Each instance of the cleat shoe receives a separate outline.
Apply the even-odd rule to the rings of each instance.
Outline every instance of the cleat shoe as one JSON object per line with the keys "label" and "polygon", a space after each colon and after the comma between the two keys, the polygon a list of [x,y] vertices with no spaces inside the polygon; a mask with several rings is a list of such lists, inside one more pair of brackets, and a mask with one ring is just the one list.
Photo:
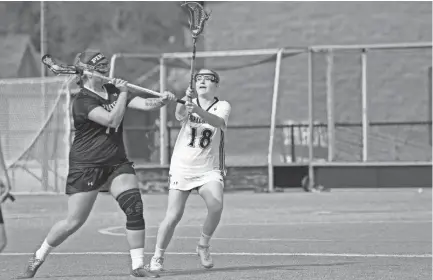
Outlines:
{"label": "cleat shoe", "polygon": [[151,259],[149,267],[148,267],[150,271],[163,271],[164,269],[163,270],[164,257],[157,257],[153,256]]}
{"label": "cleat shoe", "polygon": [[131,271],[131,276],[136,277],[143,277],[156,278],[160,277],[159,274],[150,271],[148,270],[150,269],[142,267],[144,268],[138,268]]}
{"label": "cleat shoe", "polygon": [[36,258],[35,254],[32,258],[30,258],[28,265],[24,274],[17,277],[17,279],[24,279],[33,278],[35,275],[40,266],[42,265],[44,261]]}
{"label": "cleat shoe", "polygon": [[214,266],[213,261],[210,255],[210,246],[208,245],[197,245],[196,251],[199,257],[200,257],[201,263],[203,267],[209,269],[213,267]]}

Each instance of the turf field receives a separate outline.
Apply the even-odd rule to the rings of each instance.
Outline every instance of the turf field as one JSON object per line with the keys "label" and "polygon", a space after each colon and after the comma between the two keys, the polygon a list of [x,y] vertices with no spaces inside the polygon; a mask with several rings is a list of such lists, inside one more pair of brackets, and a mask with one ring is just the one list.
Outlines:
{"label": "turf field", "polygon": [[[328,193],[308,193],[298,192],[267,194],[257,194],[249,192],[227,193],[225,199],[225,208],[221,224],[211,242],[215,268],[208,270],[200,268],[198,257],[194,253],[200,230],[200,225],[205,215],[204,204],[198,195],[192,193],[183,218],[167,251],[165,266],[167,270],[160,275],[165,279],[213,280],[266,279],[347,280],[351,279],[368,280],[384,279],[427,280],[432,279],[432,198],[431,188],[420,193],[415,189],[369,190],[358,189],[354,190],[338,190]],[[114,200],[108,194],[101,194],[87,223],[76,234],[55,250],[38,272],[35,279],[93,279],[114,280],[129,279],[130,260],[123,229],[124,217]],[[65,216],[67,198],[63,196],[19,196],[15,203],[5,203],[3,207],[9,240],[7,248],[0,256],[0,279],[12,279],[22,272],[30,255],[39,246],[53,222]],[[164,216],[166,205],[166,195],[143,195],[147,229],[146,258],[150,259],[155,243],[157,226]]]}

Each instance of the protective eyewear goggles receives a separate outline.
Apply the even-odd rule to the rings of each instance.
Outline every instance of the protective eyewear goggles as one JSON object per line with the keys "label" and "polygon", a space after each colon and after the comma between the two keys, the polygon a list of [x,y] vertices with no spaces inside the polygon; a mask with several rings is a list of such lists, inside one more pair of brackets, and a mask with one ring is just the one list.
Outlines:
{"label": "protective eyewear goggles", "polygon": [[195,76],[195,80],[196,82],[200,82],[204,80],[205,81],[210,81],[216,83],[220,82],[219,81],[218,77],[216,75],[212,74],[196,74]]}
{"label": "protective eyewear goggles", "polygon": [[89,67],[94,69],[91,69],[101,73],[108,73],[110,69],[110,65],[107,63],[100,63],[102,64],[98,64],[94,66],[91,66]]}

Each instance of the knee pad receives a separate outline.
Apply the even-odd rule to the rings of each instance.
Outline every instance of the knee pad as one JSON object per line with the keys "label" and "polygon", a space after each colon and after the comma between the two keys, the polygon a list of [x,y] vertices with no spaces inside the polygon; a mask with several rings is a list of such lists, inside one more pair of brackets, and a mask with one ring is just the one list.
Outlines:
{"label": "knee pad", "polygon": [[145,230],[145,222],[143,216],[143,205],[141,195],[139,189],[132,189],[124,192],[119,195],[116,200],[118,201],[120,207],[126,215],[127,220],[126,225],[126,229],[131,230]]}

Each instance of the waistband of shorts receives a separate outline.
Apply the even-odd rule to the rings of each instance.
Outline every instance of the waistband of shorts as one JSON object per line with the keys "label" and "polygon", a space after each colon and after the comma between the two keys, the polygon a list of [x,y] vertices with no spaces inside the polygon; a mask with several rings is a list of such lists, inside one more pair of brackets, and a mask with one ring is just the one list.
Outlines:
{"label": "waistband of shorts", "polygon": [[119,165],[128,164],[133,164],[133,162],[129,161],[125,160],[127,161],[116,162],[108,163],[94,163],[82,162],[78,162],[70,161],[69,163],[69,167],[89,168],[97,168],[114,167]]}
{"label": "waistband of shorts", "polygon": [[208,175],[213,173],[217,173],[222,175],[224,174],[220,172],[222,171],[218,169],[209,169],[211,170],[207,170],[199,172],[195,172],[179,170],[169,170],[169,175],[176,176],[181,176],[194,177],[198,177]]}

